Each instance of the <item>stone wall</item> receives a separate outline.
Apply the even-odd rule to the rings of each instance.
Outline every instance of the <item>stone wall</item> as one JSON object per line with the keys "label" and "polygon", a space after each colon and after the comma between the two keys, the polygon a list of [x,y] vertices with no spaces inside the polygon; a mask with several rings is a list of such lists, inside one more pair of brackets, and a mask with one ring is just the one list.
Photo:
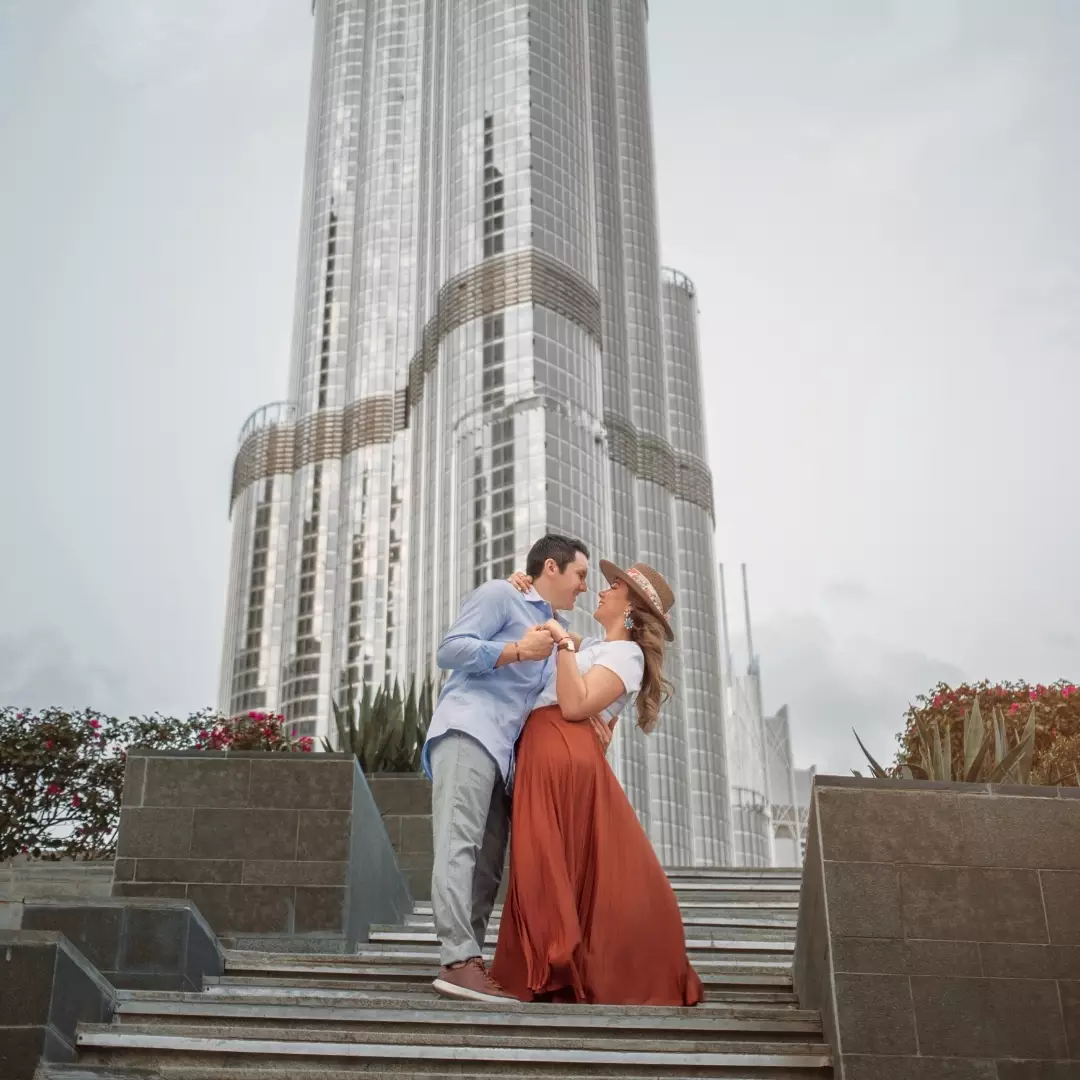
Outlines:
{"label": "stone wall", "polygon": [[367,781],[380,813],[401,870],[408,880],[413,899],[423,901],[430,900],[432,866],[431,783],[424,775],[383,773],[368,776]]}
{"label": "stone wall", "polygon": [[[433,849],[431,806],[432,790],[430,781],[424,775],[384,773],[367,776],[367,780],[394,849],[399,867],[408,879],[413,898],[420,901],[430,901]],[[509,875],[509,866],[507,861],[498,898],[500,902],[505,898]]]}
{"label": "stone wall", "polygon": [[1080,789],[922,783],[818,776],[815,783],[801,897],[794,972],[801,1005],[822,1010],[839,1080],[1070,1080],[1080,1076]]}
{"label": "stone wall", "polygon": [[224,956],[213,932],[191,901],[143,897],[82,900],[44,900],[27,902],[21,928],[33,931],[53,931],[62,933],[112,986],[121,989],[139,989],[196,992],[202,990],[204,976],[223,974]]}
{"label": "stone wall", "polygon": [[218,935],[342,935],[348,948],[366,937],[368,924],[399,922],[412,905],[406,882],[396,867],[390,842],[366,783],[352,755],[332,754],[132,751],[127,762],[115,871],[114,895],[186,898],[194,902]]}
{"label": "stone wall", "polygon": [[72,1062],[76,1060],[75,1035],[78,1022],[109,1023],[115,998],[112,987],[59,932],[25,931],[0,931],[0,1076],[7,1080],[32,1080],[40,1060],[51,1062]]}
{"label": "stone wall", "polygon": [[80,898],[86,899],[105,898],[111,895],[113,871],[113,860],[36,859],[21,856],[0,863],[0,929],[17,929],[21,926],[24,902],[41,899]]}

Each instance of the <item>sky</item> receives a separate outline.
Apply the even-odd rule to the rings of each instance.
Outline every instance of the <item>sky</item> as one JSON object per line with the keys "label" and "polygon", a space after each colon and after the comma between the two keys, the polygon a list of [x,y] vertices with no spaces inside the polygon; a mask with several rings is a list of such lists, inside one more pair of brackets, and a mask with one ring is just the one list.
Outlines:
{"label": "sky", "polygon": [[[744,652],[737,565],[748,562],[754,633],[767,709],[789,704],[797,763],[836,773],[861,765],[853,726],[879,757],[889,757],[907,703],[941,679],[1080,679],[1080,426],[1080,124],[1080,7],[1069,0],[652,0],[649,27],[662,257],[696,282],[709,447],[717,504],[717,556],[727,564],[737,656]],[[286,394],[313,29],[308,0],[0,0],[0,703],[88,705],[113,713],[184,713],[216,702],[229,542],[228,487],[239,428],[250,411]]]}

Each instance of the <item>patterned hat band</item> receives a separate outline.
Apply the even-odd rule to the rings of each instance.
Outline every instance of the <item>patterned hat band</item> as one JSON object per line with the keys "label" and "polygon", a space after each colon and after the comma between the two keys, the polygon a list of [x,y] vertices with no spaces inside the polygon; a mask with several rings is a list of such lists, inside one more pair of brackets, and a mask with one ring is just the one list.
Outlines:
{"label": "patterned hat band", "polygon": [[631,578],[642,590],[659,613],[664,614],[662,602],[656,590],[648,578],[635,568],[632,567],[624,571],[627,577]]}

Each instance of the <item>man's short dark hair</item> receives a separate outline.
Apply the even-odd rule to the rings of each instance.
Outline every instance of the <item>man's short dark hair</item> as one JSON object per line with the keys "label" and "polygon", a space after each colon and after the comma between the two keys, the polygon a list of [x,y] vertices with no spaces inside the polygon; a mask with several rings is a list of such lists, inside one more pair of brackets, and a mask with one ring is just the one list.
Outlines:
{"label": "man's short dark hair", "polygon": [[526,573],[534,579],[540,576],[548,559],[554,560],[560,572],[564,572],[567,566],[576,559],[578,553],[582,554],[587,560],[590,556],[587,547],[579,540],[559,534],[550,533],[537,540],[528,553],[526,564]]}

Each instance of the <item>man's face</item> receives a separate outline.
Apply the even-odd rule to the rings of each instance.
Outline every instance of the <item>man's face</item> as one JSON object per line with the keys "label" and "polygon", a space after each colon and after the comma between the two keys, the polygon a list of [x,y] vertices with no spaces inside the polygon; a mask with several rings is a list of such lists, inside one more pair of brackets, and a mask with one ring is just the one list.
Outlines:
{"label": "man's face", "polygon": [[567,564],[566,569],[560,572],[553,560],[549,560],[547,567],[548,572],[553,572],[552,581],[552,606],[557,610],[569,610],[574,607],[577,597],[587,591],[588,560],[581,552],[577,552],[575,560]]}

